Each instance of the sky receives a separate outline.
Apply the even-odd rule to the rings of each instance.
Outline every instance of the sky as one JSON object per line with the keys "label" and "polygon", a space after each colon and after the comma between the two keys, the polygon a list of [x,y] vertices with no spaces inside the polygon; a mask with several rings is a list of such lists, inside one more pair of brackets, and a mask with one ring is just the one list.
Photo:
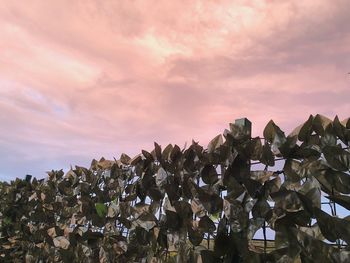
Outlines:
{"label": "sky", "polygon": [[119,157],[123,151],[133,157],[143,149],[152,151],[154,140],[164,146],[170,143],[177,143],[182,147],[193,139],[206,146],[209,140],[221,132],[237,118],[246,117],[253,122],[253,135],[260,135],[271,118],[287,133],[307,119],[310,114],[320,113],[333,119],[337,114],[342,120],[350,116],[350,0],[291,1],[271,0],[159,1],[65,0],[35,1],[0,0],[0,180],[9,180],[29,174],[42,178],[48,170],[66,168],[72,165],[89,166],[92,159]]}

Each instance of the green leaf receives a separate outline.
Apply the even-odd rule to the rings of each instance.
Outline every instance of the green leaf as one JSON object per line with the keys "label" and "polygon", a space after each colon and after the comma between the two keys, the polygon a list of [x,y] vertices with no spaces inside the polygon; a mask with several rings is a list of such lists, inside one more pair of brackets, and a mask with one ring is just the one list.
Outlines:
{"label": "green leaf", "polygon": [[216,221],[220,219],[220,215],[221,215],[219,211],[218,213],[210,214],[209,217],[211,220]]}
{"label": "green leaf", "polygon": [[105,217],[107,213],[107,206],[105,204],[101,203],[95,203],[95,208],[97,213],[99,217]]}
{"label": "green leaf", "polygon": [[12,222],[10,218],[9,217],[5,217],[3,220],[4,227],[5,226],[10,225]]}

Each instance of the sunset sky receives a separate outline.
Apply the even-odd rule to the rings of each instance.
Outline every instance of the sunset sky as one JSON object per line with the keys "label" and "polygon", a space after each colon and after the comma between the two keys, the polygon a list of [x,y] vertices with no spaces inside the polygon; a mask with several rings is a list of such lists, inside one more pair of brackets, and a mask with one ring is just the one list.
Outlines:
{"label": "sunset sky", "polygon": [[277,0],[245,1],[187,1],[173,0],[159,1],[87,0],[27,1],[1,0],[0,8],[0,180],[7,180],[31,174],[37,177],[45,177],[45,171],[77,165],[89,166],[91,160],[103,156],[109,159],[118,158],[123,151],[133,157],[143,149],[152,150],[154,140],[164,146],[169,143],[176,143],[182,146],[194,139],[204,145],[237,118],[246,117],[253,121],[253,135],[261,135],[265,124],[272,118],[287,133],[308,118],[309,114],[321,113],[333,119],[336,114],[342,119],[350,116],[350,17],[350,0],[286,1]]}

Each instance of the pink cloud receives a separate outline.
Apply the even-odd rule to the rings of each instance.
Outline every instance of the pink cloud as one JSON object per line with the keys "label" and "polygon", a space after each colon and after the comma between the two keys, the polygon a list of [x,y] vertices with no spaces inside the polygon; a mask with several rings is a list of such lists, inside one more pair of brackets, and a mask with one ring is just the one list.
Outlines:
{"label": "pink cloud", "polygon": [[121,152],[136,154],[142,149],[151,149],[154,140],[164,145],[172,141],[181,145],[193,138],[205,144],[235,119],[245,116],[253,121],[255,134],[261,134],[265,124],[272,118],[284,129],[289,131],[313,113],[321,113],[333,117],[337,113],[342,119],[349,116],[350,79],[347,74],[350,70],[350,34],[348,29],[350,4],[347,0],[327,1],[227,1],[165,1],[151,4],[147,1],[39,1],[33,0],[24,5],[15,1],[1,1],[0,6],[0,141],[1,155],[6,157],[1,162],[0,178],[9,178],[29,172],[41,177],[44,171],[82,162],[86,165],[91,158],[118,156]]}

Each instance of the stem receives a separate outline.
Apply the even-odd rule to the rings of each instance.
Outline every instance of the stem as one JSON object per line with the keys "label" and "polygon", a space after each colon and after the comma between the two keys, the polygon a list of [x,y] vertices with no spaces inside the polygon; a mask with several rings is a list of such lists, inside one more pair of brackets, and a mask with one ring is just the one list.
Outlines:
{"label": "stem", "polygon": [[266,238],[266,221],[264,221],[263,228],[264,245],[264,262],[266,258],[267,239]]}
{"label": "stem", "polygon": [[209,251],[210,243],[210,235],[208,232],[207,239],[207,243],[208,249]]}

